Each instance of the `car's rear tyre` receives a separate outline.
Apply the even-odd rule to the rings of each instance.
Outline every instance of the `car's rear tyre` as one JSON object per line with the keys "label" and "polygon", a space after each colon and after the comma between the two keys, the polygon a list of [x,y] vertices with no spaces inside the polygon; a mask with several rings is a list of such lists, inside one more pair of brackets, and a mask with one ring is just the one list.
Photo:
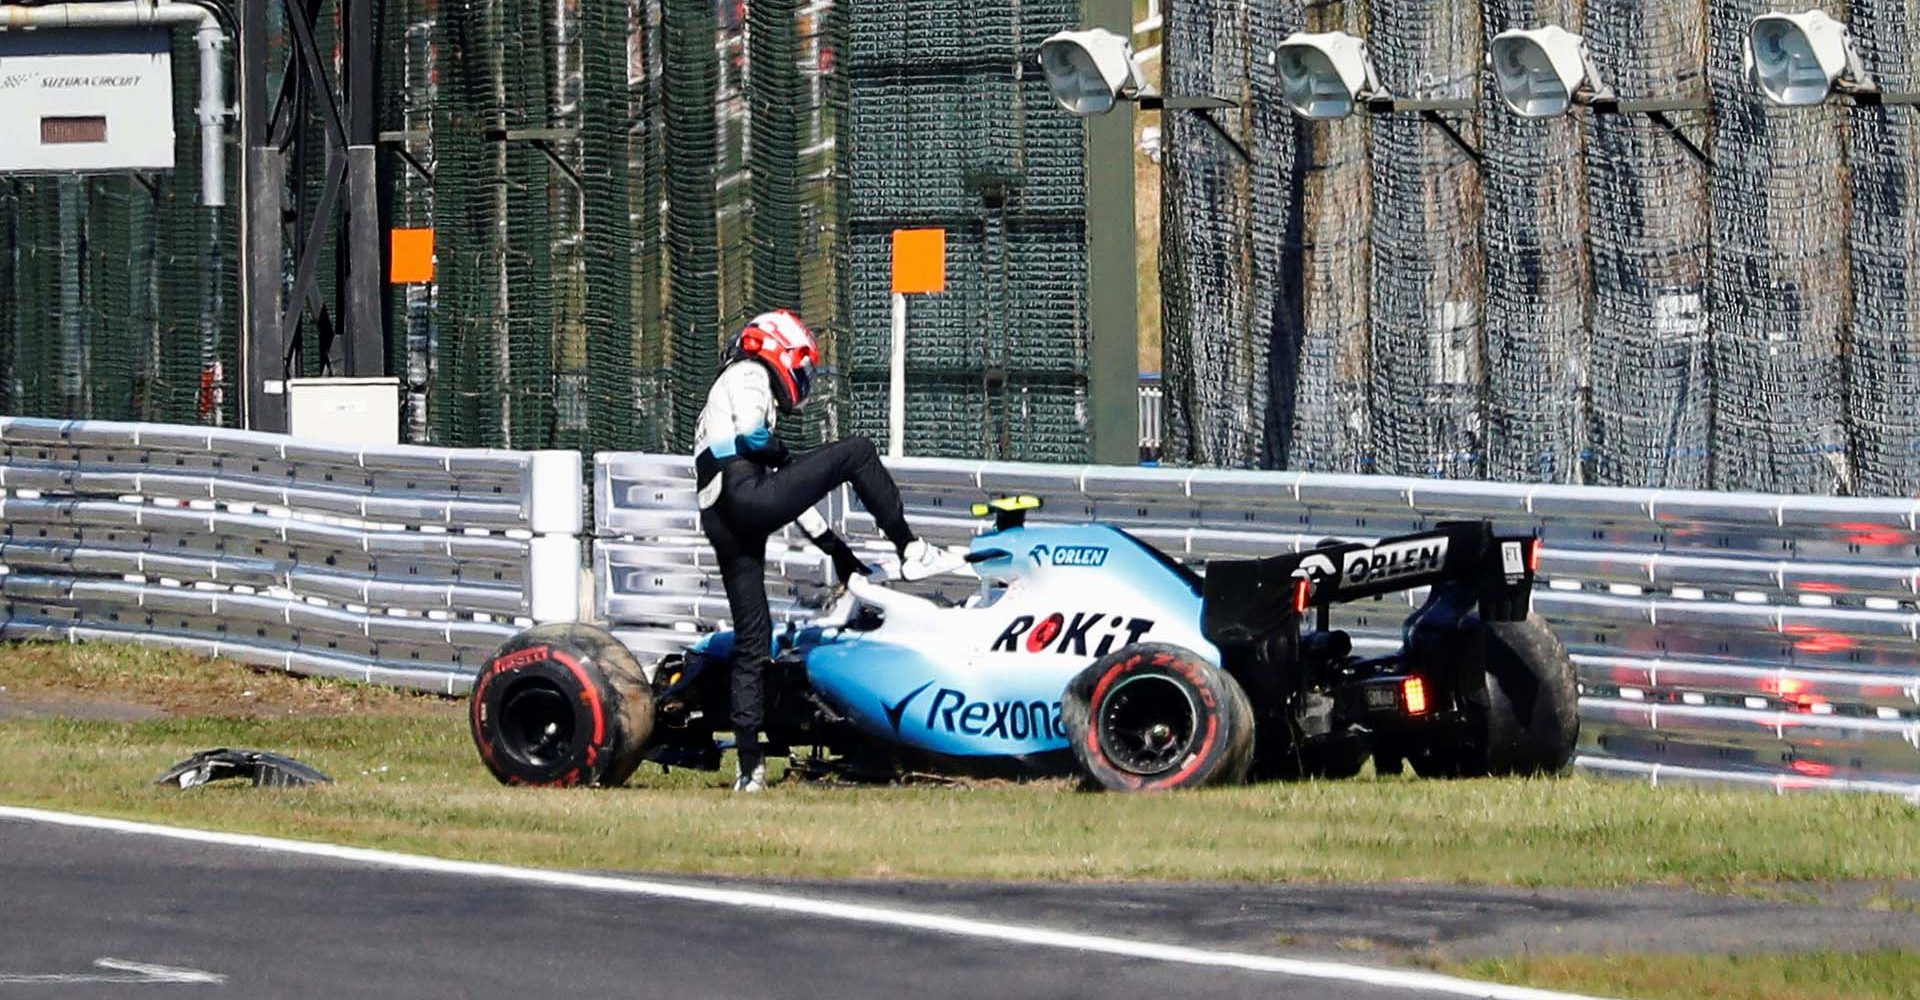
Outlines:
{"label": "car's rear tyre", "polygon": [[1539,616],[1530,616],[1522,622],[1486,622],[1487,712],[1486,771],[1494,775],[1526,775],[1556,772],[1566,767],[1573,757],[1579,730],[1576,670],[1562,644]]}
{"label": "car's rear tyre", "polygon": [[1062,716],[1080,773],[1089,786],[1116,791],[1164,790],[1243,782],[1253,758],[1254,716],[1238,681],[1190,650],[1166,644],[1141,644],[1126,647],[1094,662],[1069,682],[1062,701]]}
{"label": "car's rear tyre", "polygon": [[569,786],[580,785],[616,786],[625,782],[639,764],[654,721],[654,696],[642,669],[629,650],[604,630],[581,624],[549,624],[526,630],[505,642],[480,670],[470,701],[470,730],[483,762],[501,783],[516,785]]}
{"label": "car's rear tyre", "polygon": [[1410,748],[1406,759],[1421,777],[1464,777],[1530,775],[1560,771],[1571,761],[1578,738],[1578,700],[1576,671],[1565,649],[1540,617],[1532,616],[1520,622],[1483,622],[1486,678],[1484,694],[1469,700],[1466,708],[1468,731],[1462,740]]}

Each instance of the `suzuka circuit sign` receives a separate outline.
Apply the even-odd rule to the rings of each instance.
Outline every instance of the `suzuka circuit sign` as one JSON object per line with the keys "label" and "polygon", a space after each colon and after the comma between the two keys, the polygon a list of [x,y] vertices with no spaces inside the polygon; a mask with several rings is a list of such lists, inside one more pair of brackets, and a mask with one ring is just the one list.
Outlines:
{"label": "suzuka circuit sign", "polygon": [[163,28],[98,29],[0,31],[0,173],[108,172],[130,170],[171,170],[175,161],[171,63],[168,33]]}

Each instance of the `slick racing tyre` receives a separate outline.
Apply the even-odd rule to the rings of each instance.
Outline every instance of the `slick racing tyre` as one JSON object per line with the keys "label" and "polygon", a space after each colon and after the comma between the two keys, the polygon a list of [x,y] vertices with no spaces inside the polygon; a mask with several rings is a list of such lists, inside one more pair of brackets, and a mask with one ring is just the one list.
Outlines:
{"label": "slick racing tyre", "polygon": [[1161,643],[1128,646],[1094,662],[1069,683],[1062,701],[1063,720],[1081,775],[1090,786],[1117,791],[1162,790],[1244,782],[1253,756],[1254,719],[1244,691],[1231,676],[1187,649]]}
{"label": "slick racing tyre", "polygon": [[1428,778],[1530,775],[1560,771],[1571,761],[1578,738],[1577,683],[1574,666],[1560,641],[1537,615],[1520,622],[1483,622],[1486,678],[1484,695],[1472,699],[1466,707],[1468,730],[1460,741],[1412,748],[1407,758],[1417,774]]}
{"label": "slick racing tyre", "polygon": [[1541,618],[1531,615],[1522,622],[1486,622],[1487,710],[1486,771],[1494,775],[1526,775],[1555,772],[1564,768],[1573,757],[1579,731],[1576,672],[1566,650]]}
{"label": "slick racing tyre", "polygon": [[654,718],[653,693],[636,659],[617,639],[599,628],[576,624],[552,624],[535,627],[513,637],[491,656],[478,675],[470,701],[471,733],[483,761],[497,779],[508,785],[576,786],[618,786],[638,767]]}

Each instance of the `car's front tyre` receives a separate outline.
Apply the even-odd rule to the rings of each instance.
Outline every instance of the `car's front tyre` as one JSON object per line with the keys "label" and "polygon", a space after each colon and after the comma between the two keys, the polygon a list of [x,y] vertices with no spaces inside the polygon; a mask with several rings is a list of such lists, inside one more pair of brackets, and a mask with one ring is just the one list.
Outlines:
{"label": "car's front tyre", "polygon": [[479,671],[470,701],[470,731],[484,764],[504,784],[562,786],[623,784],[638,766],[654,720],[654,695],[636,659],[618,640],[602,629],[580,624],[548,624],[521,632],[501,646]]}

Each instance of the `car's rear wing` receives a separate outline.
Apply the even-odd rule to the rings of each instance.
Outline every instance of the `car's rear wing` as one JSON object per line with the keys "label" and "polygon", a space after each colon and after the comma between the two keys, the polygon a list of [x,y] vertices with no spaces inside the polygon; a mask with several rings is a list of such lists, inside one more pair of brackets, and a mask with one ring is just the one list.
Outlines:
{"label": "car's rear wing", "polygon": [[1532,536],[1496,536],[1490,521],[1443,522],[1436,530],[1365,543],[1336,543],[1307,551],[1257,559],[1208,561],[1204,583],[1202,629],[1219,646],[1254,642],[1311,610],[1425,586],[1456,585],[1469,592],[1486,620],[1518,620],[1526,617],[1540,541]]}

